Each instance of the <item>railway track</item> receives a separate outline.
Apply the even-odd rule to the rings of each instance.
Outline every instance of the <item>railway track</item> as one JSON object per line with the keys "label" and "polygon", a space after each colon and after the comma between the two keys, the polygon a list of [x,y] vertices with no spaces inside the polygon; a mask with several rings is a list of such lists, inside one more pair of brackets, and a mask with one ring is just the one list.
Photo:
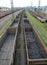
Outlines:
{"label": "railway track", "polygon": [[20,13],[19,13],[13,22],[7,30],[4,36],[3,37],[3,38],[0,43],[0,65],[37,65],[35,64],[39,65],[37,64],[42,65],[40,64],[44,65],[42,64],[46,65],[47,63],[47,55],[44,50],[42,45],[41,44],[38,40],[36,36],[32,26],[29,21],[24,11],[24,10]]}
{"label": "railway track", "polygon": [[15,50],[16,48],[15,53],[14,61],[13,65],[26,65],[27,63],[26,64],[26,59],[25,48],[24,37],[24,33],[23,20],[23,14],[22,12],[21,17],[19,24],[17,37],[16,42],[16,46]]}

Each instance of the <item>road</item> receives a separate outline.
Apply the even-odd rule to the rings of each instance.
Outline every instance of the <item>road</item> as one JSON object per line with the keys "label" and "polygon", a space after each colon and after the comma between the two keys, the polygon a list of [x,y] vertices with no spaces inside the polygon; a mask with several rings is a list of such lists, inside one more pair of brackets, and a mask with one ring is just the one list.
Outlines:
{"label": "road", "polygon": [[[12,14],[9,15],[0,19],[0,30],[5,26],[8,21],[12,18]],[[21,10],[16,12],[15,11],[14,16],[18,15],[18,12],[19,14]]]}

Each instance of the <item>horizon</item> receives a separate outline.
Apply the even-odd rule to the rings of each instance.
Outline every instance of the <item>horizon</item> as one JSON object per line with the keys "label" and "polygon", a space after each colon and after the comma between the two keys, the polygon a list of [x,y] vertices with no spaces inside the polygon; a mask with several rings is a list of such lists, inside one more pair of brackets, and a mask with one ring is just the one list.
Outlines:
{"label": "horizon", "polygon": [[[15,7],[23,7],[34,6],[38,7],[38,2],[39,0],[27,0],[29,1],[25,0],[13,0],[14,6]],[[11,5],[11,0],[6,0],[8,1],[4,0],[0,0],[0,7],[9,7],[10,9]],[[47,6],[47,0],[40,0],[41,1],[41,5],[39,6]],[[35,1],[35,2],[34,3],[34,1]],[[4,5],[4,3],[5,3],[5,4]]]}

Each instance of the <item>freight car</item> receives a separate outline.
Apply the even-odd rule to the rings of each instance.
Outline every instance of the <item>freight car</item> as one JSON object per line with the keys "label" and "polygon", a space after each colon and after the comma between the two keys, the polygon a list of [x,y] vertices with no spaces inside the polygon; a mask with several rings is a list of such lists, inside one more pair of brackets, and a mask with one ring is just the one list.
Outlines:
{"label": "freight car", "polygon": [[38,65],[45,64],[46,65],[47,63],[47,55],[44,50],[43,46],[41,44],[37,39],[37,38],[40,39],[37,37],[36,36],[34,29],[33,29],[31,24],[29,23],[29,19],[28,21],[24,20],[25,33],[25,40],[26,48],[27,60],[27,64],[32,65]]}
{"label": "freight car", "polygon": [[15,11],[11,12],[13,11],[8,11],[0,12],[0,18],[4,17],[17,11],[16,9]]}
{"label": "freight car", "polygon": [[45,19],[43,14],[33,11],[30,11],[33,16],[42,22],[42,23],[47,22],[47,20]]}

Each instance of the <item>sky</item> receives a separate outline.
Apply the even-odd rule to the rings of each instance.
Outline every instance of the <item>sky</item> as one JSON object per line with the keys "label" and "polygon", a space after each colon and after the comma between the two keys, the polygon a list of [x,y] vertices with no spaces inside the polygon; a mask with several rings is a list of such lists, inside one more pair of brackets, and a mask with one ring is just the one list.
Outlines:
{"label": "sky", "polygon": [[[38,1],[40,0],[13,0],[14,6],[15,7],[24,7],[31,6],[31,4],[34,6],[38,6]],[[11,1],[12,0],[0,0],[0,6],[3,7],[11,7],[11,3],[10,5]],[[47,5],[47,0],[41,0],[41,6],[43,6]]]}

